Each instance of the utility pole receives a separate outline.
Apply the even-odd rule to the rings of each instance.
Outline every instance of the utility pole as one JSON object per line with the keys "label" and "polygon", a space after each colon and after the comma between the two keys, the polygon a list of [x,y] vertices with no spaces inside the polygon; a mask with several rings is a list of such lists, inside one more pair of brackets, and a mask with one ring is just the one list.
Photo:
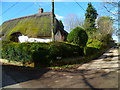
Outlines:
{"label": "utility pole", "polygon": [[55,41],[54,28],[54,0],[52,0],[52,9],[51,22],[51,31],[52,37],[52,41]]}

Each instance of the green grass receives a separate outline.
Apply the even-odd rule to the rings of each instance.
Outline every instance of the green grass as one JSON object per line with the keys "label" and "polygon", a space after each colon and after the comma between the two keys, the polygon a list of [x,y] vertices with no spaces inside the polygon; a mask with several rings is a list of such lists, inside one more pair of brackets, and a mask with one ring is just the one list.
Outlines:
{"label": "green grass", "polygon": [[48,67],[51,69],[61,69],[68,68],[76,66],[76,64],[72,64],[74,65],[66,65],[60,66]]}

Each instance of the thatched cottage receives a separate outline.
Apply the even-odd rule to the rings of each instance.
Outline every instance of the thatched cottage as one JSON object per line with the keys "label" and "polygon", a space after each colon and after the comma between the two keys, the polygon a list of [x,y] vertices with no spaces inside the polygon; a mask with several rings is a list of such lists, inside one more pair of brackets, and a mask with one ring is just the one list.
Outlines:
{"label": "thatched cottage", "polygon": [[[51,27],[52,29],[51,21],[51,17],[52,13],[50,12],[44,12],[42,8],[41,8],[37,14],[29,15],[30,16],[25,16],[21,17],[6,21],[1,25],[2,28],[0,30],[5,35],[2,35],[3,40],[4,39],[11,40],[17,42],[19,42],[18,37],[22,35],[28,36],[30,38],[34,38],[47,39],[51,39]],[[67,32],[62,28],[61,27],[61,26],[58,20],[55,17],[54,22],[55,22],[54,26],[54,30],[55,40],[58,41],[64,41],[66,40]]]}

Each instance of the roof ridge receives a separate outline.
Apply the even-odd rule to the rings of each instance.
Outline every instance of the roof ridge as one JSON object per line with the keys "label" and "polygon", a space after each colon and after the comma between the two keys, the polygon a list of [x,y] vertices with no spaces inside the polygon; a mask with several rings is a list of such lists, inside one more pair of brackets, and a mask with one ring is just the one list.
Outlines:
{"label": "roof ridge", "polygon": [[20,19],[22,19],[30,17],[38,16],[42,16],[43,14],[43,16],[48,14],[49,16],[51,12],[45,12],[43,13],[38,13],[30,15],[20,17],[8,20],[4,22],[4,23],[15,20]]}

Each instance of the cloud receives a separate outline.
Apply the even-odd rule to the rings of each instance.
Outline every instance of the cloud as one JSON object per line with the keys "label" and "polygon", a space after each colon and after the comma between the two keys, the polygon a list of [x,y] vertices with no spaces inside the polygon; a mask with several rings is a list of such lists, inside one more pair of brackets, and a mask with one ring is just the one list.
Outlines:
{"label": "cloud", "polygon": [[65,18],[62,16],[60,16],[56,14],[56,18],[59,19],[59,20]]}
{"label": "cloud", "polygon": [[111,12],[114,14],[118,14],[118,10],[117,12]]}

